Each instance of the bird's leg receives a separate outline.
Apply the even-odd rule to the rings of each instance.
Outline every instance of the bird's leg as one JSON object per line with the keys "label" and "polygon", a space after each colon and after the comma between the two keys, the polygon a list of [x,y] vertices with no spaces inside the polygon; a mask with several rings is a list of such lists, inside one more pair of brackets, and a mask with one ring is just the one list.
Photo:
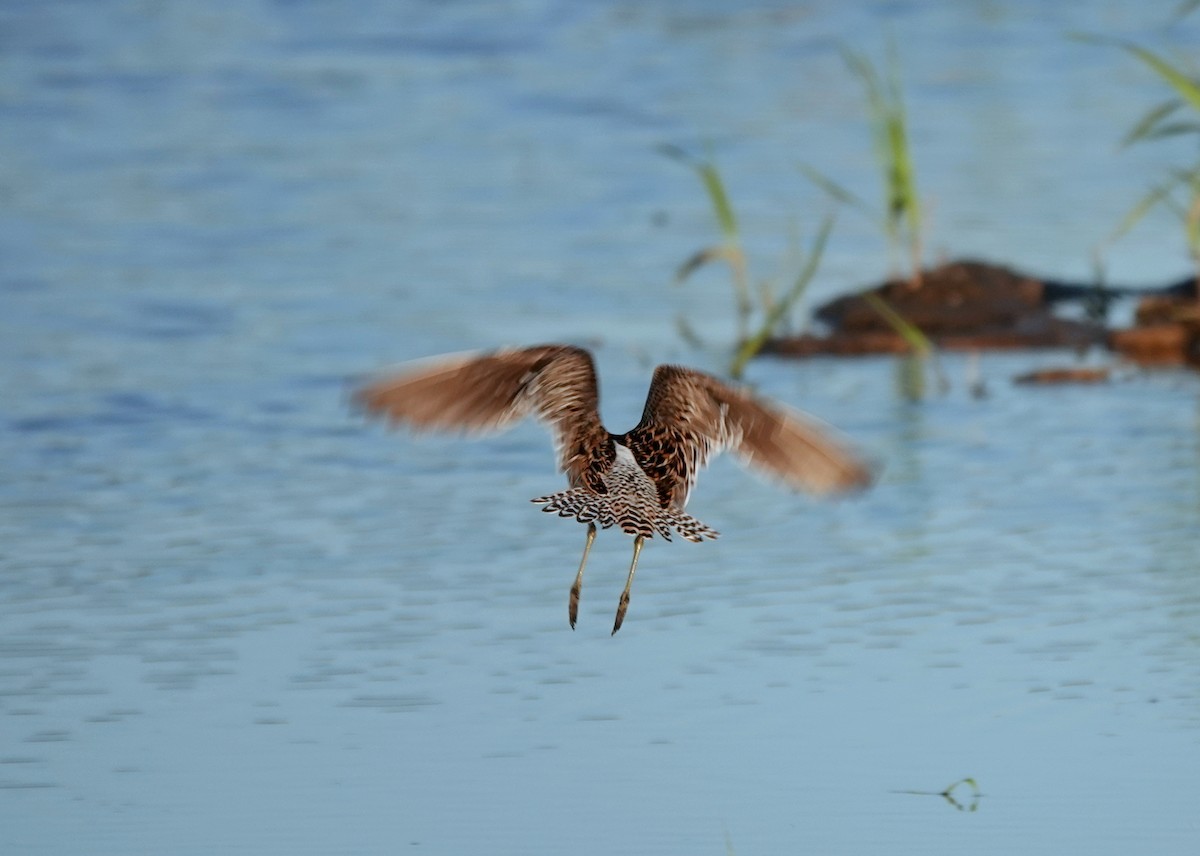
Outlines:
{"label": "bird's leg", "polygon": [[597,529],[595,523],[589,523],[585,546],[577,574],[570,591],[569,604],[569,620],[571,628],[574,629],[576,624],[578,607],[581,591],[583,572],[591,548],[597,533]]}
{"label": "bird's leg", "polygon": [[633,557],[625,586],[620,599],[612,632],[613,636],[620,629],[630,600],[630,591],[640,553],[645,539],[642,534],[635,537]]}

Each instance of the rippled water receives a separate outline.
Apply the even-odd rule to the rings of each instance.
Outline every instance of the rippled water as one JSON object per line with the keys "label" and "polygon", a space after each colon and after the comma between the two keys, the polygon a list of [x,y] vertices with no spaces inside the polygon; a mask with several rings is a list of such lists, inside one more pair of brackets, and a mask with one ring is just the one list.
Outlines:
{"label": "rippled water", "polygon": [[[1081,29],[1171,46],[1195,43],[1192,21],[1165,30],[1143,3],[1049,4],[1014,2],[950,4],[718,3],[585,4],[33,3],[0,7],[0,308],[0,848],[6,853],[740,853],[1195,853],[1200,753],[1200,381],[1186,372],[1132,373],[1095,388],[1027,389],[1008,379],[1071,354],[984,356],[987,399],[965,394],[966,362],[945,358],[951,391],[914,405],[899,394],[892,360],[756,362],[749,373],[759,388],[838,425],[885,467],[881,483],[863,498],[826,505],[785,494],[720,460],[702,478],[689,510],[724,534],[715,544],[649,544],[623,631],[608,637],[631,543],[606,532],[593,550],[577,632],[567,629],[566,596],[583,544],[583,527],[541,514],[526,500],[560,485],[544,435],[533,425],[478,443],[390,435],[347,412],[350,379],[394,361],[449,350],[566,339],[596,346],[610,427],[635,423],[652,365],[668,358],[715,368],[732,331],[725,282],[714,272],[671,291],[673,267],[714,234],[695,178],[654,151],[663,142],[714,150],[729,182],[761,277],[783,268],[790,233],[811,231],[825,204],[795,169],[812,162],[868,197],[876,191],[858,92],[836,56],[837,38],[876,53],[889,27],[901,45],[922,181],[933,203],[933,249],[988,256],[1058,277],[1087,277],[1091,252],[1138,194],[1186,148],[1115,151],[1120,132],[1163,93],[1130,59],[1063,37]],[[812,298],[844,291],[887,270],[878,236],[848,213],[842,216]],[[1164,216],[1111,250],[1112,278],[1137,284],[1169,280],[1186,271],[1175,228]],[[674,332],[680,311],[712,346],[693,351]]]}

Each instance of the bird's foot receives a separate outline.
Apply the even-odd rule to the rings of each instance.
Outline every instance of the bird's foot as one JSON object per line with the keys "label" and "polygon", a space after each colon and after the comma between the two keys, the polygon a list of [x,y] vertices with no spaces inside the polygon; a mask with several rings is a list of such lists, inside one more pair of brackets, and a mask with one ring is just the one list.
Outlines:
{"label": "bird's foot", "polygon": [[612,633],[613,636],[619,630],[622,625],[630,600],[630,596],[628,590],[621,595],[617,610]]}
{"label": "bird's foot", "polygon": [[575,629],[581,592],[581,586],[578,580],[570,589],[569,602],[569,621],[571,629]]}

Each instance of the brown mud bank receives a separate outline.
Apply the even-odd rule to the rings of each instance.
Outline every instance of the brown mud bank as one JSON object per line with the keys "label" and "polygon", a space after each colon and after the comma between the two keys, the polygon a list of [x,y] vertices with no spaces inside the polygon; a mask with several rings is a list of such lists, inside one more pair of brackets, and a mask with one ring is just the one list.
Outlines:
{"label": "brown mud bank", "polygon": [[[910,345],[867,297],[875,294],[908,323],[918,328],[936,347],[947,350],[995,350],[1104,347],[1140,364],[1200,366],[1200,305],[1194,276],[1159,288],[1125,288],[1042,279],[1001,266],[962,259],[923,271],[920,286],[905,280],[890,280],[862,292],[841,297],[819,307],[814,316],[830,331],[823,335],[810,334],[770,340],[762,352],[787,357],[908,353]],[[1101,321],[1067,319],[1055,313],[1058,305],[1072,303],[1094,310],[1083,315],[1103,319],[1105,306],[1118,299],[1139,299],[1134,326],[1127,329],[1110,329]]]}

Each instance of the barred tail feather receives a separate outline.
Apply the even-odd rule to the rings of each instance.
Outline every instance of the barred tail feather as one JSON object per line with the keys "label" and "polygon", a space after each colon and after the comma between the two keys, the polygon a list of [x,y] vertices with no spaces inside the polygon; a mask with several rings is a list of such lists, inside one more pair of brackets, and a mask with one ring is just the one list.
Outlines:
{"label": "barred tail feather", "polygon": [[615,508],[609,497],[581,489],[574,488],[546,496],[535,498],[531,501],[544,506],[542,510],[549,513],[557,513],[560,517],[573,518],[584,523],[595,523],[603,528],[618,527],[628,534],[652,538],[656,531],[669,541],[670,529],[663,521],[646,519],[644,515],[631,514],[628,507]]}
{"label": "barred tail feather", "polygon": [[542,511],[549,513],[556,513],[561,517],[568,518],[573,517],[583,523],[595,523],[603,528],[610,528],[616,521],[609,504],[597,501],[601,498],[581,489],[570,489],[553,494],[532,499],[531,502],[543,505]]}
{"label": "barred tail feather", "polygon": [[686,539],[693,542],[699,542],[705,539],[715,539],[719,537],[719,533],[696,518],[682,512],[676,512],[670,515],[669,524],[682,536]]}
{"label": "barred tail feather", "polygon": [[533,503],[542,505],[545,513],[556,513],[563,518],[573,518],[583,523],[595,523],[603,528],[618,527],[628,534],[652,538],[656,533],[666,540],[671,541],[672,529],[689,541],[697,542],[718,537],[719,533],[692,516],[685,513],[660,509],[651,517],[636,512],[623,502],[620,509],[615,508],[609,497],[581,489],[573,488],[556,493],[532,499]]}

